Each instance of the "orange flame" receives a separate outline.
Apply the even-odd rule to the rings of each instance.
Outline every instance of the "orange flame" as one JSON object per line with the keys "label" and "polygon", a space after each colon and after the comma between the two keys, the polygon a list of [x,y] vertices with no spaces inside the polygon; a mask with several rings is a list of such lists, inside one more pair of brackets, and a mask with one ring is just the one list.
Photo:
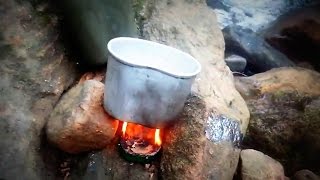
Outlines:
{"label": "orange flame", "polygon": [[160,146],[162,142],[161,143],[160,133],[160,129],[156,129],[155,134],[155,144]]}
{"label": "orange flame", "polygon": [[154,129],[143,126],[138,124],[130,123],[124,121],[122,127],[122,136],[125,137],[139,137],[144,138],[144,139],[149,141],[150,142],[154,142],[154,144],[160,146],[162,143],[160,133],[160,129]]}
{"label": "orange flame", "polygon": [[125,136],[127,126],[127,122],[124,122],[122,126],[122,135]]}

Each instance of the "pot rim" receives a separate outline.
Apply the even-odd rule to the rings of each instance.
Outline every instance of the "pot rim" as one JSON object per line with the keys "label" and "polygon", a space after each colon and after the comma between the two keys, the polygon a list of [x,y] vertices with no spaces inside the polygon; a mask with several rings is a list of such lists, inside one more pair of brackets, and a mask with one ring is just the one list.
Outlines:
{"label": "pot rim", "polygon": [[[116,60],[124,64],[135,67],[146,68],[152,69],[166,74],[172,76],[179,78],[191,78],[195,76],[200,73],[201,69],[201,64],[193,57],[191,55],[180,50],[163,44],[147,40],[137,38],[125,37],[118,37],[110,40],[107,45],[108,51]],[[185,72],[179,71],[180,65],[178,68],[177,64],[171,65],[172,66],[168,68],[164,67],[168,64],[166,60],[166,65],[162,64],[159,68],[159,64],[145,63],[145,64],[137,62],[135,63],[129,60],[120,53],[116,51],[114,46],[120,43],[127,43],[125,42],[134,43],[139,43],[144,46],[149,46],[161,49],[161,50],[173,53],[177,53],[176,54],[186,60],[183,62],[186,66],[189,62],[189,66],[193,66],[192,71],[190,72]],[[173,61],[176,59],[172,58],[169,60]],[[152,61],[147,61],[150,62],[154,62]],[[167,58],[162,58],[165,59]]]}

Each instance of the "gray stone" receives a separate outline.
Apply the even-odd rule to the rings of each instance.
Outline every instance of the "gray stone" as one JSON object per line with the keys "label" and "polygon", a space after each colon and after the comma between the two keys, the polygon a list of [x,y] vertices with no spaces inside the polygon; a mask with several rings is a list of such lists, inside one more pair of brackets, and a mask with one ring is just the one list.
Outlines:
{"label": "gray stone", "polygon": [[240,154],[241,162],[241,174],[242,180],[285,180],[286,178],[284,174],[284,170],[281,164],[275,160],[261,152],[251,149],[246,149],[241,151],[241,156]]}
{"label": "gray stone", "polygon": [[103,156],[101,151],[95,151],[73,159],[74,165],[75,166],[70,167],[71,171],[69,173],[70,178],[73,179],[78,179],[83,180],[87,179],[98,180],[106,179],[105,172],[106,170],[104,165]]}
{"label": "gray stone", "polygon": [[225,61],[227,65],[230,69],[231,71],[236,72],[244,72],[244,71],[246,67],[247,63],[246,59],[240,56],[236,55],[230,55],[232,56],[228,56],[225,60]]}
{"label": "gray stone", "polygon": [[63,96],[50,115],[46,127],[47,136],[49,141],[64,151],[71,153],[79,153],[104,148],[111,140],[113,138],[118,127],[118,120],[111,117],[103,110],[103,100],[104,84],[98,81],[92,80],[87,80],[71,89]]}
{"label": "gray stone", "polygon": [[250,0],[241,1],[233,0],[223,0],[219,1],[211,0],[207,0],[207,4],[214,9],[217,15],[218,22],[221,28],[222,29],[228,26],[233,25],[241,26],[243,28],[250,28],[253,32],[257,32],[262,29],[263,29],[276,19],[281,15],[289,11],[303,7],[311,4],[316,3],[316,1],[302,0],[293,0],[289,1],[285,0],[273,0],[275,1],[263,0],[255,1],[254,3]]}
{"label": "gray stone", "polygon": [[[59,39],[57,19],[55,15],[48,13],[48,3],[40,1],[21,1],[9,0],[0,2],[0,13],[2,18],[0,20],[0,57],[1,61],[0,70],[1,77],[0,82],[0,158],[0,179],[54,179],[55,172],[47,169],[42,158],[42,148],[41,144],[42,130],[46,122],[47,117],[50,113],[62,94],[75,80],[77,76],[76,64],[66,57],[64,49]],[[50,9],[51,12],[55,9]]]}
{"label": "gray stone", "polygon": [[226,43],[226,51],[229,52],[238,54],[246,58],[247,64],[248,69],[255,73],[262,72],[269,70],[273,68],[294,66],[294,63],[286,57],[286,56],[275,49],[266,42],[265,43],[264,39],[254,33],[249,29],[244,29],[239,26],[231,26],[223,29],[224,36]]}
{"label": "gray stone", "polygon": [[[264,34],[266,30],[273,26],[279,17],[291,11],[308,6],[312,4],[317,4],[317,1],[299,0],[288,1],[278,0],[273,1],[263,0],[257,2],[247,1],[225,0],[219,1],[207,0],[208,5],[212,7],[216,13],[219,25],[223,31],[226,43],[226,52],[229,54],[238,54],[247,59],[247,68],[245,73],[249,75],[269,70],[273,68],[280,67],[294,66],[295,64],[290,60],[293,56],[285,56],[291,53],[281,54],[286,47],[278,48],[282,50],[281,52],[274,48],[276,43],[273,43],[273,46],[269,45],[270,40],[266,43]],[[289,40],[281,36],[277,39],[275,36],[272,40],[284,41]],[[301,51],[296,49],[292,52],[298,54]],[[301,44],[299,40],[297,43],[297,48]],[[314,49],[314,46],[310,45],[311,48],[305,48],[308,49]],[[309,45],[303,45],[306,47]]]}

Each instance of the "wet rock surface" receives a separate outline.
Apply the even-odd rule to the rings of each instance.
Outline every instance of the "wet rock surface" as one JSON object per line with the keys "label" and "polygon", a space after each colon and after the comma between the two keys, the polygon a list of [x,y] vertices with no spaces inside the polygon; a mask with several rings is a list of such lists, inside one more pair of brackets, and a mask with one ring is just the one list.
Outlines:
{"label": "wet rock surface", "polygon": [[320,107],[319,98],[320,92],[319,73],[310,70],[299,68],[280,68],[245,78],[244,77],[238,78],[237,88],[246,100],[251,113],[251,117],[248,129],[247,134],[244,140],[244,146],[256,149],[270,155],[280,161],[284,166],[287,174],[290,175],[294,172],[305,167],[318,173],[318,165],[320,161],[318,154],[319,150],[319,145]]}
{"label": "wet rock surface", "polygon": [[287,179],[285,177],[283,168],[281,164],[275,160],[261,152],[251,149],[246,149],[241,151],[241,156],[240,154],[241,162],[241,174],[242,180],[283,180]]}
{"label": "wet rock surface", "polygon": [[[207,123],[205,129],[209,132],[217,131],[213,137],[206,134],[207,141],[206,142],[206,147],[204,157],[205,162],[203,168],[203,173],[207,176],[203,176],[203,179],[233,179],[238,163],[240,150],[238,146],[241,142],[242,138],[239,121],[232,119],[228,118],[223,115],[218,115],[212,112],[211,113]],[[217,124],[213,126],[214,127],[210,126],[210,121]]]}
{"label": "wet rock surface", "polygon": [[[238,144],[239,139],[236,137],[241,133],[239,122],[230,120],[223,116],[214,115],[213,113],[208,117],[209,114],[206,110],[206,103],[197,96],[193,95],[188,99],[180,120],[178,123],[166,129],[165,134],[163,148],[163,152],[161,160],[161,177],[164,179],[232,179],[238,163],[239,154],[240,150],[233,145]],[[214,120],[218,125],[211,126]],[[213,134],[214,130],[218,131]],[[208,119],[209,123],[205,123]],[[208,133],[206,137],[205,131]],[[230,127],[236,130],[229,129]]]}
{"label": "wet rock surface", "polygon": [[71,153],[77,153],[104,148],[111,140],[114,136],[118,127],[118,121],[113,118],[106,113],[103,108],[103,100],[104,84],[98,81],[92,80],[87,80],[71,89],[63,96],[54,109],[49,118],[46,127],[46,133],[49,141],[64,151]]}
{"label": "wet rock surface", "polygon": [[198,97],[194,96],[189,98],[184,109],[182,116],[179,122],[170,127],[164,132],[165,134],[163,148],[163,155],[161,159],[161,176],[165,179],[201,179],[202,175],[202,169],[204,166],[204,151],[206,144],[206,138],[204,134],[206,117],[205,110],[205,103]]}
{"label": "wet rock surface", "polygon": [[58,30],[57,16],[50,13],[53,9],[48,10],[46,2],[39,1],[35,2],[10,0],[10,1],[0,1],[1,12],[0,29],[0,57],[1,61],[0,70],[1,77],[0,82],[0,135],[1,139],[0,144],[0,155],[1,159],[0,166],[0,179],[16,179],[17,176],[26,179],[49,179],[54,176],[54,172],[48,171],[41,156],[42,147],[40,145],[42,130],[48,116],[64,91],[74,82],[77,76],[76,65],[65,54],[64,49],[61,43]]}
{"label": "wet rock surface", "polygon": [[223,115],[216,116],[212,113],[208,118],[206,125],[205,131],[207,139],[208,139],[213,142],[223,142],[221,141],[227,142],[231,142],[235,147],[239,147],[240,143],[242,139],[242,133],[241,135],[240,125],[239,121],[232,119],[229,118]]}

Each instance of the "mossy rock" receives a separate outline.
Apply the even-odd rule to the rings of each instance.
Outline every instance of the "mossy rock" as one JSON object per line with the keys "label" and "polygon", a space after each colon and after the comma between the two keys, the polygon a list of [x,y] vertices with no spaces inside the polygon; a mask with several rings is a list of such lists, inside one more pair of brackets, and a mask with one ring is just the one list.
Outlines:
{"label": "mossy rock", "polygon": [[307,168],[315,170],[316,166],[314,163],[318,156],[315,150],[320,150],[320,146],[311,141],[320,142],[320,108],[319,97],[316,97],[291,91],[275,91],[275,92],[262,95],[256,99],[252,99],[247,102],[251,115],[247,135],[244,140],[244,146],[257,149],[279,160],[284,166],[289,174],[292,173],[300,168]]}

